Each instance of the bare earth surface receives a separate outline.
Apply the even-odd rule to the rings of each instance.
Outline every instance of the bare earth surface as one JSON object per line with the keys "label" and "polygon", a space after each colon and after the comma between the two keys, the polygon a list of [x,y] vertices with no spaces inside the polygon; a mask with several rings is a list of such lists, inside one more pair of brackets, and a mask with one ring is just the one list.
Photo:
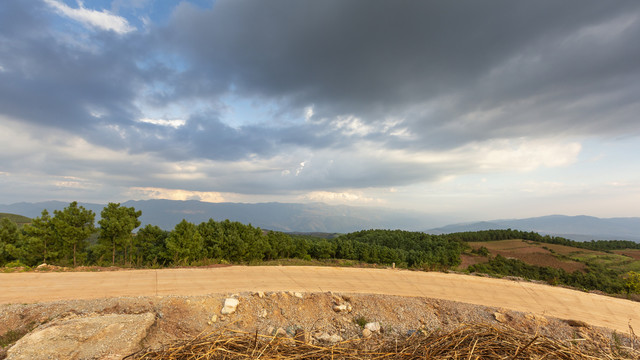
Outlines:
{"label": "bare earth surface", "polygon": [[164,296],[169,295],[196,296],[261,291],[267,292],[280,291],[311,293],[335,292],[357,294],[374,294],[439,299],[493,307],[563,319],[579,320],[593,326],[605,327],[626,334],[630,327],[640,330],[640,303],[595,294],[531,283],[455,274],[432,272],[418,272],[403,270],[323,267],[254,267],[234,266],[214,269],[179,269],[54,273],[22,273],[0,274],[0,304],[18,304],[78,299],[94,299],[112,297]]}

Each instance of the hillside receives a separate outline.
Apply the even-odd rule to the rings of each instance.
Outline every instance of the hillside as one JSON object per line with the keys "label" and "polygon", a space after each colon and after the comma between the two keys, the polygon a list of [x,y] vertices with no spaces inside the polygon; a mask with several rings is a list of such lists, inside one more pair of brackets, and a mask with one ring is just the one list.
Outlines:
{"label": "hillside", "polygon": [[0,219],[4,218],[8,218],[15,223],[20,226],[28,224],[32,222],[32,219],[28,217],[20,215],[9,213],[0,213]]}
{"label": "hillside", "polygon": [[434,234],[501,229],[516,229],[524,231],[531,231],[543,234],[563,237],[578,241],[601,240],[625,240],[640,241],[640,217],[616,218],[600,218],[589,216],[578,216],[551,215],[547,216],[519,219],[496,220],[476,222],[453,224],[425,231]]}

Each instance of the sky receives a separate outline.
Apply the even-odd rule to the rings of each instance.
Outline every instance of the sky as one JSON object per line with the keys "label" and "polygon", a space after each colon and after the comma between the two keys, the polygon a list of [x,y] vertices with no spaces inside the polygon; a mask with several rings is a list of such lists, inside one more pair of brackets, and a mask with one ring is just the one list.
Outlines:
{"label": "sky", "polygon": [[442,1],[307,0],[187,0],[183,1],[137,0],[1,0],[0,11],[0,204],[54,200],[104,203],[157,198],[214,202],[317,202],[411,210],[471,220],[527,217],[554,214],[618,217],[640,216],[640,2],[633,0]]}

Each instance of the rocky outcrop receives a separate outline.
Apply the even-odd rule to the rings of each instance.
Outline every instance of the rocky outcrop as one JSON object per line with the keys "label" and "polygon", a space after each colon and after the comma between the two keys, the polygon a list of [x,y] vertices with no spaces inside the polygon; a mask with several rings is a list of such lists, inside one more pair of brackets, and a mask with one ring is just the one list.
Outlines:
{"label": "rocky outcrop", "polygon": [[7,360],[65,359],[106,359],[113,360],[120,359],[138,350],[141,342],[147,335],[149,329],[154,323],[156,315],[149,313],[142,314],[113,314],[98,316],[64,319],[44,325],[25,336],[7,351]]}

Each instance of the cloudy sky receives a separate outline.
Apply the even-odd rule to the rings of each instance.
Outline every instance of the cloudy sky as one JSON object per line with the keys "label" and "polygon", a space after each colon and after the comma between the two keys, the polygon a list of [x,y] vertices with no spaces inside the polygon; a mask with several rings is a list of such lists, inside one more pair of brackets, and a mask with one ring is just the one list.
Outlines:
{"label": "cloudy sky", "polygon": [[610,217],[640,215],[640,3],[636,1],[564,0],[506,1],[246,0],[189,0],[178,2],[155,0],[1,0],[0,15],[0,204],[51,200],[101,202],[156,198],[191,199],[213,202],[320,202],[417,210],[475,220],[559,214]]}

